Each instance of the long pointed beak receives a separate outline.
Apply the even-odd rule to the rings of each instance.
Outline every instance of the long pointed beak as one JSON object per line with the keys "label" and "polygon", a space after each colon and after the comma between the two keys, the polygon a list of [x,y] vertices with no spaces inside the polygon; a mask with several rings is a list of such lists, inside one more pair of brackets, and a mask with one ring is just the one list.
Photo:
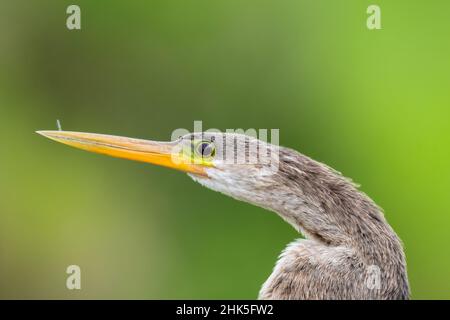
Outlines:
{"label": "long pointed beak", "polygon": [[35,131],[39,134],[56,141],[70,146],[88,151],[126,159],[144,162],[167,167],[183,171],[200,175],[206,175],[204,166],[186,160],[180,152],[176,142],[160,142],[109,135],[66,131]]}

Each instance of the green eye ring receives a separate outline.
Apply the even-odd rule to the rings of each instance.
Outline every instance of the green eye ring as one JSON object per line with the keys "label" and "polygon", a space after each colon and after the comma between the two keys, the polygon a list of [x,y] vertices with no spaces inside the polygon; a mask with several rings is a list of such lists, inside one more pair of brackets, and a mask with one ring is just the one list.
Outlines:
{"label": "green eye ring", "polygon": [[216,148],[213,142],[207,141],[199,141],[195,146],[195,153],[199,156],[203,158],[212,158],[215,156],[216,152]]}

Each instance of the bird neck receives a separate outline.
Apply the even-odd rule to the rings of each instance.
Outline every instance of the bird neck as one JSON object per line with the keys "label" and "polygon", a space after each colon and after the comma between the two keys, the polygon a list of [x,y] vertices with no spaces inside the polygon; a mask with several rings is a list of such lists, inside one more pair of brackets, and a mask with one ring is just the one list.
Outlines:
{"label": "bird neck", "polygon": [[404,261],[403,251],[400,240],[385,219],[381,209],[366,195],[357,189],[356,185],[339,173],[325,165],[311,159],[292,150],[280,151],[280,165],[276,183],[271,192],[271,199],[265,202],[265,207],[276,212],[306,237],[327,246],[346,246],[357,252],[368,260],[375,261],[395,256],[399,260]]}

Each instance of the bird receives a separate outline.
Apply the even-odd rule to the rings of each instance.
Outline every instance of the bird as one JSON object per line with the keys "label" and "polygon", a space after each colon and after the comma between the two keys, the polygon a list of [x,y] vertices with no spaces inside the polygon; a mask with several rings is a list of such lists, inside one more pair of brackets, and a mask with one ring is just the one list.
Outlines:
{"label": "bird", "polygon": [[408,300],[410,295],[405,256],[402,242],[385,218],[383,210],[351,180],[332,168],[293,149],[273,144],[242,133],[198,132],[189,133],[171,141],[163,142],[110,135],[59,130],[55,131],[35,131],[43,136],[64,144],[91,152],[168,167],[187,173],[193,180],[210,189],[274,212],[298,231],[301,237],[289,244],[281,253],[271,274],[261,287],[257,298],[263,300]]}

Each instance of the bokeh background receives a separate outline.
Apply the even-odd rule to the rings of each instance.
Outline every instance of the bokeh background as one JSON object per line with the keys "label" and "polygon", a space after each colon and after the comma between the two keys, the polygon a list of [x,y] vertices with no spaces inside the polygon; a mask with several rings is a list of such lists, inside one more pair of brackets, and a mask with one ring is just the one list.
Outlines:
{"label": "bokeh background", "polygon": [[[60,119],[63,129],[167,140],[175,128],[193,129],[193,120],[202,120],[205,128],[280,128],[280,142],[330,165],[353,179],[383,208],[388,219],[405,244],[412,295],[414,299],[450,298],[450,120],[450,1],[376,0],[382,11],[382,30],[370,31],[366,28],[366,8],[374,1],[196,0],[121,1],[1,0],[0,7],[0,298],[134,298],[141,299],[192,298],[255,298],[263,281],[268,277],[281,250],[299,235],[275,214],[200,187],[181,172],[83,152],[50,141],[33,133],[40,129],[56,129],[56,119]],[[66,8],[70,3],[81,6],[82,31],[66,30]],[[82,271],[82,289],[70,291],[65,287],[67,265],[78,264]]]}

